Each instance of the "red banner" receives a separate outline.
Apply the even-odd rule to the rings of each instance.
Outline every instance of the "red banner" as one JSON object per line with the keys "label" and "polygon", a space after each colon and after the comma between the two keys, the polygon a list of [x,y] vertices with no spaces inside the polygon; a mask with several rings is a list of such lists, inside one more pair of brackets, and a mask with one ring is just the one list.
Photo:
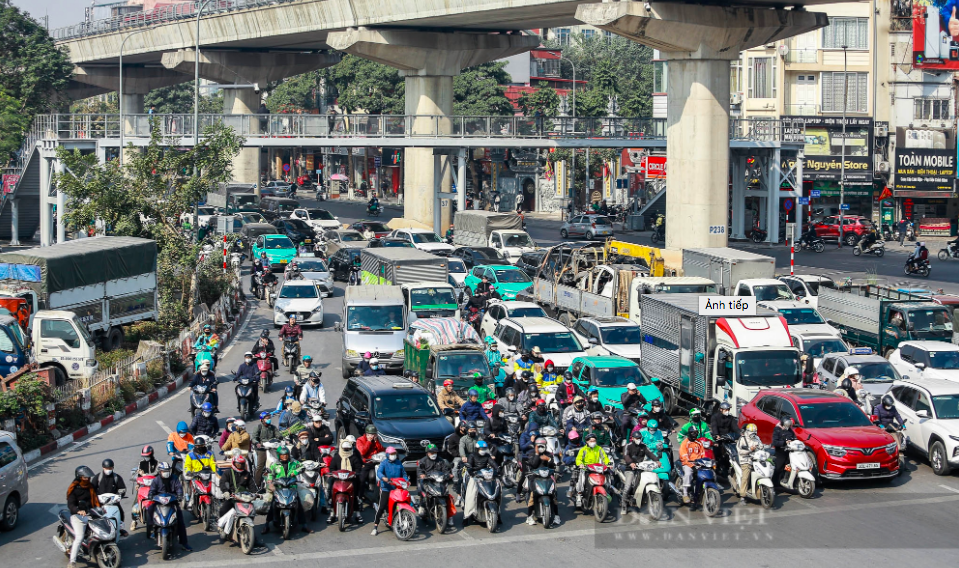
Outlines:
{"label": "red banner", "polygon": [[19,181],[21,175],[13,174],[6,174],[2,176],[2,188],[3,194],[8,194],[12,192]]}

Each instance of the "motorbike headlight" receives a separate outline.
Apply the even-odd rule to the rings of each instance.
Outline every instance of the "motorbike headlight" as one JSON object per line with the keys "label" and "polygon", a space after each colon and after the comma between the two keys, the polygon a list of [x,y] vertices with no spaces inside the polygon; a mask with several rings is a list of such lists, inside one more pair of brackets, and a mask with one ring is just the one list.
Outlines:
{"label": "motorbike headlight", "polygon": [[349,357],[354,358],[359,357],[359,353],[355,350],[348,349],[346,352],[347,357]]}
{"label": "motorbike headlight", "polygon": [[888,454],[893,455],[898,451],[898,443],[894,442],[886,446],[885,449]]}
{"label": "motorbike headlight", "polygon": [[829,456],[840,458],[844,457],[847,453],[845,448],[838,446],[826,445],[822,445],[823,448]]}

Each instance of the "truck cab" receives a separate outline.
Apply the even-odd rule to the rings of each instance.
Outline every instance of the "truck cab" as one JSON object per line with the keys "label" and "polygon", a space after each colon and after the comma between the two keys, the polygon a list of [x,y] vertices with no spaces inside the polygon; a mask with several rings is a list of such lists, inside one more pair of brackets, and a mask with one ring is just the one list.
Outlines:
{"label": "truck cab", "polygon": [[837,288],[835,281],[828,277],[822,276],[806,275],[796,274],[798,275],[782,276],[778,279],[787,285],[799,301],[807,303],[813,307],[818,307],[818,298],[821,289],[826,288],[836,290]]}
{"label": "truck cab", "polygon": [[95,357],[95,341],[77,314],[69,311],[45,310],[35,313],[32,328],[32,341],[36,363],[41,367],[52,367],[57,369],[57,384],[61,378],[74,380],[91,377],[97,371],[98,363]]}
{"label": "truck cab", "polygon": [[796,297],[790,289],[785,283],[775,279],[764,279],[748,279],[740,280],[733,295],[736,296],[755,296],[758,302],[795,301]]}
{"label": "truck cab", "polygon": [[404,361],[404,338],[407,327],[407,316],[403,296],[399,286],[373,285],[348,286],[345,296],[341,321],[336,324],[335,330],[342,333],[343,340],[342,373],[344,379],[351,377],[355,368],[363,361],[365,352],[380,360],[380,364],[386,368],[387,373],[402,374]]}
{"label": "truck cab", "polygon": [[537,246],[527,232],[514,230],[495,230],[490,233],[488,240],[488,246],[495,248],[503,253],[510,263],[515,265],[520,258],[524,253],[536,250]]}
{"label": "truck cab", "polygon": [[426,318],[445,317],[460,318],[459,300],[455,288],[448,283],[438,282],[423,282],[412,284],[403,284],[401,288],[409,321],[414,321],[420,318]]}
{"label": "truck cab", "polygon": [[24,334],[17,319],[8,315],[0,315],[0,376],[4,377],[19,370],[31,362],[28,337]]}

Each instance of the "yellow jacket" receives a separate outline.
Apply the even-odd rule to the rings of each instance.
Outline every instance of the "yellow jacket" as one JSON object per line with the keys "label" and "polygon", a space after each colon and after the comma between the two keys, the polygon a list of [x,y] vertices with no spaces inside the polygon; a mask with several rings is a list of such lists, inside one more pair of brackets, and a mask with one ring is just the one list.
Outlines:
{"label": "yellow jacket", "polygon": [[205,467],[209,468],[212,472],[216,470],[215,460],[213,455],[209,453],[202,455],[197,455],[191,451],[184,457],[184,471],[198,473]]}

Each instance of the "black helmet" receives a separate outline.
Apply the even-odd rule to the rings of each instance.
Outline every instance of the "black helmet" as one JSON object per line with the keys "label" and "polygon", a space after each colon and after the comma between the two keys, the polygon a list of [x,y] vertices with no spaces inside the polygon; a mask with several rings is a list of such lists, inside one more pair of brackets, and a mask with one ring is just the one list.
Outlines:
{"label": "black helmet", "polygon": [[75,479],[78,480],[83,477],[89,478],[93,478],[95,474],[89,467],[82,465],[75,469]]}
{"label": "black helmet", "polygon": [[529,379],[533,378],[533,374],[529,371],[524,371],[520,374],[523,380],[528,382],[530,380]]}
{"label": "black helmet", "polygon": [[466,424],[467,429],[476,429],[477,427],[477,425],[475,421],[467,421]]}
{"label": "black helmet", "polygon": [[573,375],[572,372],[567,370],[563,374],[564,379],[573,379]]}
{"label": "black helmet", "polygon": [[269,331],[266,329],[265,329],[261,332],[260,337],[263,338],[268,338],[269,336]]}
{"label": "black helmet", "polygon": [[848,378],[844,378],[840,384],[841,389],[848,389],[852,387],[851,382]]}
{"label": "black helmet", "polygon": [[731,406],[728,402],[724,402],[720,404],[720,410],[731,410]]}
{"label": "black helmet", "polygon": [[598,411],[593,411],[595,412],[591,413],[590,418],[591,420],[595,420],[600,419],[598,420],[603,420],[604,416],[602,412]]}
{"label": "black helmet", "polygon": [[114,469],[114,463],[112,459],[107,458],[103,460],[101,465],[103,469]]}
{"label": "black helmet", "polygon": [[699,431],[695,428],[691,428],[687,430],[686,434],[686,438],[689,440],[694,440],[698,439],[699,435]]}
{"label": "black helmet", "polygon": [[885,394],[882,398],[882,405],[888,409],[888,408],[892,408],[894,404],[893,398],[889,394]]}

